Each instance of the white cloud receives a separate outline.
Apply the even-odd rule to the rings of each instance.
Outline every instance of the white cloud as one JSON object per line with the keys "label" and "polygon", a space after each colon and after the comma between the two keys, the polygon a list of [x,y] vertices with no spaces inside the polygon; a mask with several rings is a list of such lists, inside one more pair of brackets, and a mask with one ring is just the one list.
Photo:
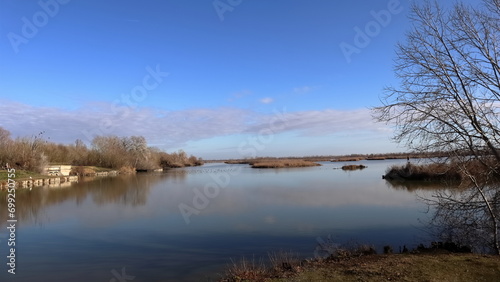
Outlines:
{"label": "white cloud", "polygon": [[88,142],[96,135],[115,135],[122,136],[141,135],[147,138],[148,142],[163,147],[182,147],[186,142],[243,133],[250,134],[257,134],[264,129],[272,129],[275,134],[286,132],[295,132],[300,136],[322,136],[344,132],[364,134],[377,133],[388,134],[387,128],[373,121],[368,109],[344,111],[330,109],[314,111],[308,111],[288,112],[284,109],[268,114],[237,108],[191,109],[176,111],[166,111],[147,108],[128,109],[113,113],[111,104],[102,103],[84,107],[77,110],[70,110],[46,107],[39,107],[4,100],[0,104],[0,126],[8,130],[15,136],[29,136],[45,130],[45,137],[55,142],[71,143],[78,139]]}
{"label": "white cloud", "polygon": [[266,121],[248,128],[247,131],[252,132],[258,132],[271,126],[269,123],[274,119],[277,120],[278,125],[275,130],[282,132],[291,131],[298,131],[304,136],[315,136],[332,134],[342,132],[370,131],[375,132],[387,132],[388,129],[374,122],[372,118],[369,109],[363,109],[343,111],[337,110],[328,109],[319,111],[308,111],[288,112],[284,111],[275,117],[270,116]]}
{"label": "white cloud", "polygon": [[259,100],[259,101],[264,104],[269,104],[275,101],[274,100],[274,99],[270,97],[266,97]]}

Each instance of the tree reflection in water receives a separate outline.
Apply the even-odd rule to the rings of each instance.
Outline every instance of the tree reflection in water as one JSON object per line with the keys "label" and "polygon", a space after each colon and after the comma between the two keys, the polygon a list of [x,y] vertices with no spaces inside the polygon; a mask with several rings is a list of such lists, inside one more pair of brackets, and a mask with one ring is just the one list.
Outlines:
{"label": "tree reflection in water", "polygon": [[[152,186],[160,182],[166,178],[183,179],[186,175],[182,173],[164,173],[160,174],[143,174],[119,176],[115,177],[91,178],[83,178],[77,183],[73,183],[70,185],[40,187],[36,187],[31,190],[25,189],[16,189],[16,216],[18,220],[25,222],[30,222],[41,224],[43,220],[43,213],[45,208],[68,201],[74,200],[76,205],[81,205],[85,200],[90,199],[98,205],[119,204],[133,206],[145,205],[148,194]],[[0,227],[3,228],[6,223],[8,212],[6,208],[0,209]],[[7,207],[7,191],[0,191],[0,206]]]}
{"label": "tree reflection in water", "polygon": [[456,183],[425,182],[409,181],[386,181],[386,186],[399,190],[403,189],[419,193],[419,198],[427,204],[432,215],[428,223],[429,232],[438,240],[444,242],[453,242],[461,246],[469,246],[474,252],[481,253],[497,253],[498,251],[500,210],[500,191],[497,184],[490,185],[468,182],[469,187],[464,187],[464,184]]}

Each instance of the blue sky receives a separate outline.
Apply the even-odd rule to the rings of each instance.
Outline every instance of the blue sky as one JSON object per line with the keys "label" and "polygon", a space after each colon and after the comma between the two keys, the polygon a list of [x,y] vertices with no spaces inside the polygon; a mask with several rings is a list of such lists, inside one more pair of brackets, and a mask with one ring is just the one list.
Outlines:
{"label": "blue sky", "polygon": [[[392,131],[390,127],[373,121],[368,108],[379,105],[384,86],[397,84],[392,68],[396,42],[404,40],[404,32],[410,27],[408,17],[410,2],[406,0],[307,1],[291,0],[266,1],[262,0],[137,1],[55,0],[26,1],[6,0],[0,3],[0,125],[16,136],[28,136],[44,130],[44,136],[55,142],[68,143],[81,139],[89,144],[93,135],[145,136],[150,144],[168,151],[181,149],[204,158],[239,158],[253,156],[295,156],[405,151],[404,147],[391,142]],[[345,45],[356,49],[356,53],[346,54]],[[360,29],[364,32],[364,39],[357,34]]]}

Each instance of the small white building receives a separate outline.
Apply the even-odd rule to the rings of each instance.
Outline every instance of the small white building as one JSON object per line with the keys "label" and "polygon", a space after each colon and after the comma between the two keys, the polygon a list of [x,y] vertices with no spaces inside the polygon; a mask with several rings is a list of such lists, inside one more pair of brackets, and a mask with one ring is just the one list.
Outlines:
{"label": "small white building", "polygon": [[72,166],[70,165],[50,165],[45,167],[45,172],[44,174],[52,176],[69,176],[71,171]]}

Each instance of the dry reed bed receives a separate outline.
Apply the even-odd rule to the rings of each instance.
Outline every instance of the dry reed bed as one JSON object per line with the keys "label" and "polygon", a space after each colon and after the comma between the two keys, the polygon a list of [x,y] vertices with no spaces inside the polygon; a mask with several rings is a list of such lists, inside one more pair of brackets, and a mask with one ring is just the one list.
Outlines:
{"label": "dry reed bed", "polygon": [[[400,166],[396,165],[389,168],[383,178],[390,180],[400,180],[423,181],[462,181],[468,179],[467,174],[473,175],[477,180],[481,180],[485,177],[484,173],[489,171],[485,166],[478,161],[472,160],[464,164],[459,164],[454,162],[444,163],[434,163],[417,165],[410,163]],[[499,164],[492,162],[488,165],[490,166],[498,171]],[[500,176],[498,175],[493,175],[494,179],[499,180]]]}
{"label": "dry reed bed", "polygon": [[367,166],[361,165],[345,165],[340,169],[345,170],[361,170],[367,168]]}
{"label": "dry reed bed", "polygon": [[276,159],[278,160],[273,160],[256,162],[252,164],[252,168],[280,168],[301,167],[305,167],[320,166],[322,165],[314,162],[302,160],[288,159]]}
{"label": "dry reed bed", "polygon": [[418,165],[408,163],[402,166],[396,165],[389,168],[383,178],[389,180],[400,180],[423,181],[440,181],[455,180],[460,181],[462,177],[457,168],[452,166],[451,164],[437,163]]}
{"label": "dry reed bed", "polygon": [[343,158],[339,158],[331,160],[331,162],[347,162],[360,161],[366,159],[362,157],[345,157]]}

